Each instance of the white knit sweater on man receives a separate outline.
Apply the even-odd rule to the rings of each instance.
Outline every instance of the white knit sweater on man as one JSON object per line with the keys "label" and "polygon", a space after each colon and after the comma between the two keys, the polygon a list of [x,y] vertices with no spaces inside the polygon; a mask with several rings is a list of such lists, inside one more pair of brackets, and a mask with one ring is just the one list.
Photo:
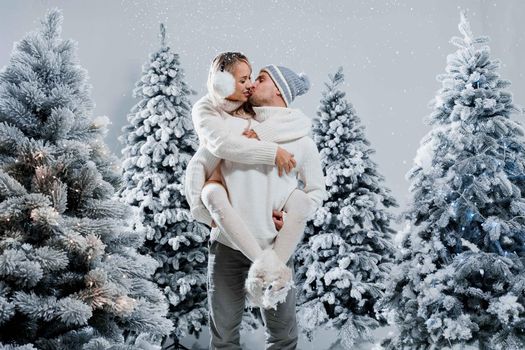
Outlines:
{"label": "white knit sweater on man", "polygon": [[[232,115],[228,114],[239,107],[243,103],[214,98],[208,93],[198,100],[192,108],[192,120],[200,142],[199,149],[194,156],[199,160],[190,163],[186,172],[186,196],[195,219],[210,226],[212,220],[211,216],[200,200],[201,190],[206,179],[208,179],[220,160],[223,159],[244,164],[259,164],[274,165],[278,142],[296,139],[309,134],[311,130],[311,120],[298,109],[291,109],[279,118],[268,120],[252,127],[256,132],[260,140],[250,139],[242,135],[242,131],[232,130],[226,122]],[[200,174],[202,167],[197,170],[197,176],[187,176],[195,173],[191,170],[191,166],[200,166],[205,163],[205,179]],[[188,181],[193,189],[188,193]]]}
{"label": "white knit sweater on man", "polygon": [[[255,145],[252,151],[249,144],[242,152],[229,150],[225,145],[211,147],[215,150],[220,149],[219,153],[231,155],[230,151],[236,153],[235,161],[224,159],[221,163],[221,170],[231,204],[248,225],[263,250],[270,246],[278,233],[272,219],[272,210],[281,210],[292,192],[297,188],[299,178],[306,186],[302,189],[318,207],[326,197],[325,184],[318,151],[313,141],[309,136],[309,120],[305,125],[305,116],[300,110],[281,107],[255,107],[256,116],[234,117],[226,113],[221,114],[221,118],[213,117],[220,120],[216,123],[228,131],[219,131],[216,135],[223,133],[234,138],[238,135],[247,140],[274,145],[271,141],[278,141],[280,146],[293,154],[297,164],[292,173],[279,176],[273,161],[269,164],[260,164],[261,156],[264,152]],[[209,142],[204,146],[201,142],[201,146],[188,165],[185,184],[186,194],[193,215],[197,220],[210,225],[211,215],[204,206],[200,196],[205,180],[220,162],[220,158],[214,156],[208,148]],[[210,240],[216,240],[234,249],[238,249],[234,242],[230,242],[226,236],[222,234],[218,228],[213,228]],[[254,129],[262,141],[247,138],[241,135],[245,129]],[[257,154],[258,165],[237,161],[244,157],[254,159],[250,151]],[[234,145],[240,145],[243,141],[235,140]]]}

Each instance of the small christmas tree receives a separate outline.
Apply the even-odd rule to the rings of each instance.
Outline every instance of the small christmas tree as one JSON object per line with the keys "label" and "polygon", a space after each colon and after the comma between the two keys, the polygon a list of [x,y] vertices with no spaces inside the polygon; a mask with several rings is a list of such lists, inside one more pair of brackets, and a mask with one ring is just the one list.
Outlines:
{"label": "small christmas tree", "polygon": [[298,299],[301,325],[310,339],[313,331],[320,326],[330,326],[340,330],[340,341],[345,348],[351,348],[358,339],[369,339],[371,330],[379,325],[374,310],[374,305],[383,292],[393,253],[390,224],[392,216],[386,209],[398,205],[384,184],[384,178],[378,173],[376,164],[370,157],[374,152],[364,134],[364,128],[353,107],[345,98],[345,94],[340,87],[344,79],[341,67],[335,75],[331,76],[317,114],[319,118],[314,124],[314,139],[320,151],[322,164],[326,174],[326,181],[329,197],[322,207],[317,211],[313,224],[308,225],[303,241],[298,247],[296,263],[296,279],[301,288]]}
{"label": "small christmas tree", "polygon": [[74,41],[60,39],[62,16],[59,10],[52,10],[47,15],[40,30],[29,34],[15,45],[9,64],[0,71],[0,347],[28,349],[139,349],[145,338],[140,336],[131,344],[125,345],[126,339],[132,339],[141,332],[147,332],[160,337],[170,332],[173,326],[165,317],[167,304],[155,284],[149,281],[156,267],[155,259],[136,253],[143,242],[143,234],[129,227],[131,208],[113,199],[120,182],[120,175],[113,155],[109,154],[101,138],[106,131],[107,118],[91,118],[92,105],[86,71],[78,65]]}
{"label": "small christmas tree", "polygon": [[146,240],[142,252],[155,258],[160,263],[153,278],[163,291],[170,303],[169,317],[175,324],[174,340],[176,344],[183,336],[194,333],[198,336],[203,327],[207,324],[207,277],[207,255],[206,242],[209,231],[205,226],[192,219],[184,194],[183,180],[186,166],[198,146],[198,141],[193,129],[189,96],[193,93],[184,81],[184,74],[177,56],[166,43],[165,26],[161,24],[161,44],[159,50],[150,55],[149,60],[143,66],[143,74],[132,94],[140,100],[132,109],[128,117],[129,125],[123,128],[124,134],[120,139],[126,144],[123,152],[124,186],[120,194],[123,200],[139,209],[140,219],[137,224],[146,228]]}
{"label": "small christmas tree", "polygon": [[520,124],[510,119],[511,113],[519,110],[513,105],[511,94],[504,90],[511,82],[499,78],[497,71],[501,62],[489,58],[489,50],[486,37],[474,37],[464,14],[462,12],[459,29],[464,38],[455,37],[450,41],[459,49],[447,57],[446,73],[437,77],[443,84],[432,104],[434,110],[428,119],[433,128],[422,141],[413,167],[407,176],[411,183],[412,202],[406,214],[407,227],[401,238],[402,248],[392,272],[392,279],[380,307],[391,310],[392,321],[399,325],[399,332],[383,343],[389,349],[426,349],[477,343],[480,349],[525,349],[525,271],[523,265],[525,254],[525,174],[525,147],[524,130]]}

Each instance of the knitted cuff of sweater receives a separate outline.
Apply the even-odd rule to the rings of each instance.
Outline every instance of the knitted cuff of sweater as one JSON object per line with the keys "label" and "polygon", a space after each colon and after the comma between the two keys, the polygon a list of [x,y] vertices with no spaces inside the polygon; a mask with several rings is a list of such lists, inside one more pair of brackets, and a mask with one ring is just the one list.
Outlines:
{"label": "knitted cuff of sweater", "polygon": [[211,226],[212,218],[207,208],[198,204],[191,209],[191,213],[195,220],[204,224]]}

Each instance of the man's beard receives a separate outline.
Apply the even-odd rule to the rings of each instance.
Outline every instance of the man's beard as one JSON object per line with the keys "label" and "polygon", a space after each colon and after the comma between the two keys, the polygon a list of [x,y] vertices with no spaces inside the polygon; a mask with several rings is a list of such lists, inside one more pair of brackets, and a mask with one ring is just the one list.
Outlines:
{"label": "man's beard", "polygon": [[253,106],[259,106],[258,102],[257,104],[257,99],[252,96],[254,95],[252,95],[248,98],[248,102]]}
{"label": "man's beard", "polygon": [[264,105],[264,101],[261,100],[254,96],[256,95],[251,95],[248,100],[249,103],[253,106],[258,107]]}

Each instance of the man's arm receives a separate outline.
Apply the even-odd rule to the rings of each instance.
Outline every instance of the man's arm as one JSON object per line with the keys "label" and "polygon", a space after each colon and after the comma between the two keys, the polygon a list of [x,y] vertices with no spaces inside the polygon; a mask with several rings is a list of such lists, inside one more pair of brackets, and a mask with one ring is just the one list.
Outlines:
{"label": "man's arm", "polygon": [[[297,247],[303,236],[306,223],[313,215],[317,209],[327,197],[327,193],[325,189],[325,180],[322,169],[319,153],[315,144],[309,137],[303,149],[305,157],[302,164],[299,164],[299,169],[298,173],[299,177],[305,184],[303,191],[297,189],[292,192],[285,205],[285,209],[288,213],[284,219],[284,224],[275,239],[273,249],[282,261],[286,263],[293,254]],[[276,219],[274,216],[274,223],[278,223],[280,219],[278,214]]]}
{"label": "man's arm", "polygon": [[315,211],[328,197],[328,192],[326,191],[325,178],[323,172],[320,156],[318,149],[314,142],[311,138],[308,138],[305,148],[304,147],[306,157],[303,162],[303,165],[299,167],[298,174],[299,178],[305,185],[303,190],[315,204],[313,210]]}
{"label": "man's arm", "polygon": [[205,97],[196,103],[192,109],[192,118],[194,126],[200,140],[213,155],[219,158],[245,164],[261,164],[274,165],[278,146],[276,143],[251,139],[233,133],[225,121],[221,116],[219,111]]}
{"label": "man's arm", "polygon": [[211,226],[212,219],[211,215],[201,200],[201,193],[205,183],[206,179],[210,177],[213,171],[221,160],[219,159],[209,152],[206,148],[201,146],[190,160],[187,167],[185,177],[185,193],[187,201],[190,207],[190,211],[192,215],[196,220],[209,226]]}

